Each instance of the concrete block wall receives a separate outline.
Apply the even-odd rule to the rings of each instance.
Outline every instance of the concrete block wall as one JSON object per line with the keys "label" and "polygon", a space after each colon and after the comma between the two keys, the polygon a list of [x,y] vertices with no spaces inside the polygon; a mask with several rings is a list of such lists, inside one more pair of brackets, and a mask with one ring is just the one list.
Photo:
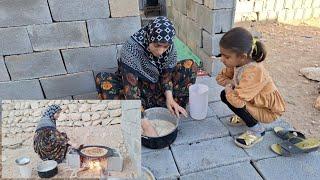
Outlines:
{"label": "concrete block wall", "polygon": [[235,22],[243,21],[247,21],[254,20],[259,21],[270,20],[274,20],[282,22],[286,22],[294,20],[304,20],[312,18],[320,18],[320,0],[237,0],[235,18]]}
{"label": "concrete block wall", "polygon": [[[125,114],[123,109],[121,107],[121,101],[111,101],[89,100],[49,100],[33,101],[29,100],[25,101],[19,100],[6,100],[2,102],[2,131],[4,136],[11,137],[20,134],[34,132],[38,122],[40,119],[44,110],[51,104],[59,104],[63,110],[57,122],[57,127],[78,127],[97,126],[106,127],[106,126],[118,124],[122,122],[122,114]],[[126,130],[131,127],[126,127],[127,123],[121,126]],[[140,109],[140,106],[135,107]],[[140,137],[139,135],[134,137]],[[140,132],[138,128],[137,131]]]}
{"label": "concrete block wall", "polygon": [[138,30],[141,26],[138,0],[79,0],[75,1],[69,0],[2,0],[0,3],[0,99],[57,99],[61,98],[72,99],[86,99],[95,97],[94,75],[100,71],[113,71],[117,66],[116,60],[119,56],[119,51],[121,46],[129,36]]}
{"label": "concrete block wall", "polygon": [[173,22],[175,26],[177,32],[177,36],[186,44],[190,47],[192,51],[196,54],[202,59],[203,65],[205,70],[212,74],[214,68],[214,64],[218,61],[212,57],[220,54],[219,46],[219,42],[224,33],[231,29],[233,25],[234,21],[235,8],[236,4],[235,0],[167,0],[167,11],[168,16]]}

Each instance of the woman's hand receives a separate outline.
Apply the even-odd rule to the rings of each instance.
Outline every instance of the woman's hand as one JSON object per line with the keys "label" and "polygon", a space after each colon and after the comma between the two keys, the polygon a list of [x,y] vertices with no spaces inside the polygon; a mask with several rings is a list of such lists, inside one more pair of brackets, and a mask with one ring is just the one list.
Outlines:
{"label": "woman's hand", "polygon": [[188,114],[186,110],[177,103],[175,101],[173,98],[172,93],[171,91],[166,91],[165,96],[166,94],[166,103],[167,107],[171,114],[176,115],[179,119],[180,117],[180,113],[184,115],[186,117],[188,117]]}
{"label": "woman's hand", "polygon": [[150,137],[157,137],[158,135],[158,134],[152,125],[150,121],[146,119],[142,119],[141,122],[142,129],[143,131],[143,135]]}

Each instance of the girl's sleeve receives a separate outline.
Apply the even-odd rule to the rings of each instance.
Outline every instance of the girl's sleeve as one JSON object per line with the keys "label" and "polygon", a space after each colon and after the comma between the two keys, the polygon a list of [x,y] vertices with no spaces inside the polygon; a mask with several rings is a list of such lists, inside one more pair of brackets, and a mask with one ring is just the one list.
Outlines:
{"label": "girl's sleeve", "polygon": [[218,84],[225,87],[227,84],[232,83],[233,80],[234,70],[233,68],[223,68],[223,70],[217,75],[216,80]]}
{"label": "girl's sleeve", "polygon": [[123,91],[125,98],[125,99],[130,100],[140,99],[140,90],[138,87],[138,76],[135,75],[126,69],[124,68],[122,68],[122,74]]}
{"label": "girl's sleeve", "polygon": [[261,68],[254,66],[250,66],[252,67],[249,67],[242,73],[239,85],[236,86],[235,89],[227,93],[226,96],[227,99],[230,104],[237,108],[241,108],[245,106],[246,102],[250,101],[263,89],[267,82]]}

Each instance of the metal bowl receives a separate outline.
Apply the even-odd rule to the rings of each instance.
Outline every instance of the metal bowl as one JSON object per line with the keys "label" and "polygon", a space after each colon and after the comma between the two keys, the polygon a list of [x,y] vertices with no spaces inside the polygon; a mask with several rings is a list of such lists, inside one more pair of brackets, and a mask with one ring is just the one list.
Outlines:
{"label": "metal bowl", "polygon": [[42,161],[42,162],[38,164],[37,169],[37,170],[39,177],[44,178],[50,178],[54,176],[58,173],[58,163],[56,161],[52,160],[48,160],[46,161]]}
{"label": "metal bowl", "polygon": [[15,160],[15,162],[19,165],[25,165],[29,163],[30,163],[30,158],[26,157],[21,157]]}
{"label": "metal bowl", "polygon": [[159,119],[171,122],[175,125],[175,128],[169,133],[165,135],[156,137],[149,137],[144,135],[143,134],[141,138],[142,144],[146,147],[154,149],[160,149],[168,146],[173,143],[177,136],[178,129],[179,123],[179,119],[172,115],[168,109],[161,107],[154,107],[156,108],[152,108],[145,110],[145,117],[149,120],[159,120]]}

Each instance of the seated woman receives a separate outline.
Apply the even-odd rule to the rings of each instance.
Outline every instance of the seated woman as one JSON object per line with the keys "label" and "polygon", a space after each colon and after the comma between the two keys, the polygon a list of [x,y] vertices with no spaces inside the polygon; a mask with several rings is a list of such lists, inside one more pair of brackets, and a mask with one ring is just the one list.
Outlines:
{"label": "seated woman", "polygon": [[68,138],[66,133],[62,132],[59,132],[56,127],[56,121],[58,118],[61,111],[61,110],[60,106],[56,105],[52,105],[47,108],[47,109],[38,123],[35,133],[34,140],[34,150],[39,156],[42,160],[54,160],[60,163],[64,160],[69,146],[71,145],[69,143],[68,145],[69,138]]}
{"label": "seated woman", "polygon": [[[146,109],[154,107],[167,107],[171,113],[179,117],[180,113],[187,116],[185,108],[188,102],[189,97],[188,88],[190,85],[195,83],[197,68],[196,64],[191,60],[184,60],[177,63],[177,53],[173,41],[175,34],[175,30],[173,24],[165,17],[157,17],[154,21],[150,23],[131,36],[123,46],[121,52],[118,62],[118,70],[115,74],[103,72],[97,74],[96,79],[96,86],[98,93],[100,99],[125,99],[130,100],[137,99],[141,100],[142,106],[142,112]],[[142,127],[149,126],[145,124],[147,122],[142,120]]]}

